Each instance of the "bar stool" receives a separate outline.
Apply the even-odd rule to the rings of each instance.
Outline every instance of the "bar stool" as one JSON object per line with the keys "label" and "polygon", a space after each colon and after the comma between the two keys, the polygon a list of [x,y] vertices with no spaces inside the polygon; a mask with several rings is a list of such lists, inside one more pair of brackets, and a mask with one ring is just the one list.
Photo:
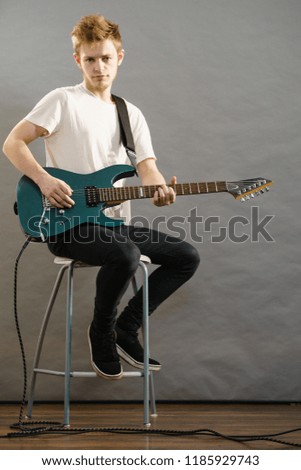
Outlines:
{"label": "bar stool", "polygon": [[[31,381],[28,397],[27,412],[27,418],[31,419],[37,374],[42,374],[60,376],[64,377],[65,386],[64,393],[64,426],[70,427],[70,379],[78,377],[93,378],[98,377],[95,372],[81,371],[71,371],[71,336],[72,330],[73,296],[74,269],[96,267],[67,258],[55,257],[54,263],[61,266],[56,278],[43,319],[38,339],[33,363]],[[39,363],[46,331],[53,307],[63,278],[67,270],[67,282],[66,321],[65,356],[65,367],[63,371],[39,368]],[[144,359],[144,369],[137,371],[124,371],[123,377],[142,377],[144,382],[143,385],[143,422],[145,426],[150,426],[150,416],[154,417],[157,416],[154,388],[153,375],[149,368],[149,310],[148,287],[148,272],[147,265],[152,262],[148,257],[141,255],[139,265],[142,272],[143,304],[143,337]],[[132,287],[136,294],[138,288],[135,276],[132,280]],[[148,406],[151,402],[151,414]]]}

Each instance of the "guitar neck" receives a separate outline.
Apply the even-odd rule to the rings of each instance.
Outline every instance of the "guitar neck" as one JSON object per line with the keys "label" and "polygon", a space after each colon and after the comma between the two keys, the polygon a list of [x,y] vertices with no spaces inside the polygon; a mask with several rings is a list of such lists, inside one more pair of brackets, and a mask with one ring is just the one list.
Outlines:
{"label": "guitar neck", "polygon": [[[152,198],[160,186],[161,185],[152,185],[150,186],[137,186],[123,187],[101,188],[97,188],[99,200],[106,202],[115,201],[121,201],[139,199]],[[178,196],[186,195],[205,194],[223,192],[228,192],[227,184],[226,181],[217,181],[213,182],[187,183],[180,183],[172,185],[166,185],[171,188],[172,188]]]}

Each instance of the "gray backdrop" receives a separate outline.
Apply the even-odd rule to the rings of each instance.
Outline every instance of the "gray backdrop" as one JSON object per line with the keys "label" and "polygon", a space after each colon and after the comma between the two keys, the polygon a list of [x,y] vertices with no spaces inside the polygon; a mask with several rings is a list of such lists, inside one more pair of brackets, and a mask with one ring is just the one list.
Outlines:
{"label": "gray backdrop", "polygon": [[[153,314],[151,325],[151,351],[163,364],[162,371],[156,375],[157,398],[168,400],[284,400],[299,401],[301,396],[299,200],[300,154],[301,2],[296,0],[89,0],[0,0],[1,114],[1,138],[2,142],[14,124],[22,118],[44,94],[56,87],[79,83],[82,79],[73,62],[69,32],[81,15],[100,12],[121,25],[126,57],[113,91],[140,106],[148,120],[160,168],[168,179],[175,173],[180,181],[233,180],[262,176],[274,180],[274,185],[270,193],[246,204],[240,204],[227,194],[178,198],[177,205],[159,210],[146,201],[134,203],[134,214],[149,218],[150,223],[170,232],[181,231],[199,250],[202,262],[196,276]],[[1,202],[1,400],[19,400],[22,392],[22,366],[13,317],[13,275],[14,261],[24,240],[12,207],[19,174],[3,156],[1,160],[2,197]],[[43,244],[29,245],[21,261],[19,276],[19,312],[28,365],[32,359],[40,321],[57,271],[51,255]],[[96,272],[94,268],[76,273],[74,361],[77,368],[90,368],[85,330],[92,316],[94,280]],[[78,379],[73,382],[72,399],[141,399],[142,383],[126,380],[112,383],[101,380]],[[47,341],[49,358],[55,366],[62,363],[64,291],[56,308]],[[62,382],[59,378],[39,379],[37,399],[62,399]],[[42,142],[33,144],[32,148],[42,163],[44,156]]]}

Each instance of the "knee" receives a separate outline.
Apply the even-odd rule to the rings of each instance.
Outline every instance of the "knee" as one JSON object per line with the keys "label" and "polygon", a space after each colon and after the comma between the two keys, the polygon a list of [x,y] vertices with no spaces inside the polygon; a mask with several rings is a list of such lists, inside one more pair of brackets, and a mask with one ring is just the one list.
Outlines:
{"label": "knee", "polygon": [[141,253],[140,252],[140,251],[135,245],[131,244],[127,245],[127,243],[119,252],[115,260],[116,263],[120,269],[126,269],[131,272],[134,273],[137,269],[139,262]]}
{"label": "knee", "polygon": [[182,261],[182,266],[185,265],[187,270],[188,268],[192,274],[196,271],[200,263],[200,256],[198,251],[193,245],[189,244],[185,244],[185,248],[183,251],[183,256],[181,257]]}

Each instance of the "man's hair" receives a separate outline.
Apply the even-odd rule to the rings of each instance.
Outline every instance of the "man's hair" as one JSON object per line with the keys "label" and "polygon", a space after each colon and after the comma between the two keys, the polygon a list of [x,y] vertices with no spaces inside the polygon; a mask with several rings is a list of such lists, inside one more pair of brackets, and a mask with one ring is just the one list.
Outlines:
{"label": "man's hair", "polygon": [[79,51],[81,44],[86,43],[91,44],[98,41],[103,41],[107,39],[112,40],[118,53],[122,50],[122,41],[118,25],[105,18],[101,15],[91,15],[82,17],[78,23],[74,27],[71,33],[72,42],[75,53],[79,55]]}

